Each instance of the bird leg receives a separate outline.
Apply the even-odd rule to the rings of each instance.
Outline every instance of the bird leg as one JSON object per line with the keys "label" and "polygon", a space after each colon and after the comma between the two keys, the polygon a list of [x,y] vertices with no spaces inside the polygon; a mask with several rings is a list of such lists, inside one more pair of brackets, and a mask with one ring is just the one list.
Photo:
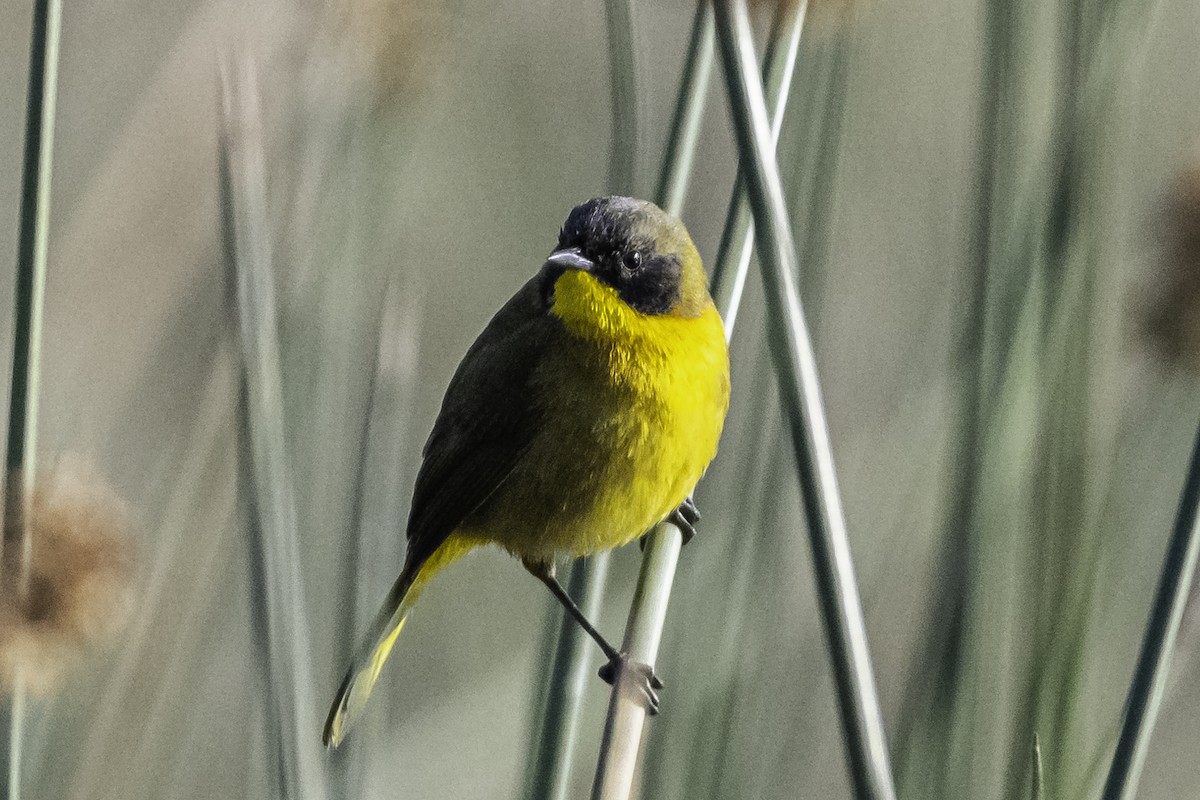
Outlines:
{"label": "bird leg", "polygon": [[523,561],[527,570],[545,584],[554,596],[574,618],[581,627],[598,645],[610,661],[619,660],[621,653],[607,641],[599,631],[594,627],[557,579],[555,566],[552,562],[548,564],[544,563]]}
{"label": "bird leg", "polygon": [[628,655],[612,646],[592,624],[556,578],[556,569],[553,562],[534,562],[522,560],[523,564],[529,572],[541,581],[588,635],[594,640],[609,660],[597,673],[607,683],[615,687],[622,672],[627,668],[634,677],[636,686],[645,695],[649,715],[657,714],[659,709],[658,690],[663,689],[663,683],[656,675],[651,665],[634,661]]}

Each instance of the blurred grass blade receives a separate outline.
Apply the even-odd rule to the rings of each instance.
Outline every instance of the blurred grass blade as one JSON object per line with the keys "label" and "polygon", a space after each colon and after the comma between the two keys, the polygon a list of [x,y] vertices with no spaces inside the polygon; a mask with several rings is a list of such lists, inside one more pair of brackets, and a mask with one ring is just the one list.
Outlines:
{"label": "blurred grass blade", "polygon": [[254,520],[251,524],[258,550],[253,566],[259,571],[260,609],[265,626],[269,720],[277,737],[279,791],[284,798],[323,798],[325,794],[310,666],[310,648],[301,578],[294,490],[284,434],[281,366],[271,258],[271,238],[266,196],[266,174],[260,101],[253,58],[247,53],[226,56],[221,63],[221,154],[225,180],[223,187],[241,330]]}
{"label": "blurred grass blade", "polygon": [[[712,275],[713,297],[725,323],[727,339],[732,335],[754,248],[754,226],[740,166]],[[763,82],[768,105],[771,109],[771,135],[773,150],[778,144],[795,68],[808,0],[779,3],[764,58]]]}
{"label": "blurred grass blade", "polygon": [[657,204],[672,215],[680,216],[686,196],[711,79],[715,47],[713,13],[710,0],[699,0],[697,5],[662,167],[656,198]]}
{"label": "blurred grass blade", "polygon": [[[0,518],[4,521],[0,544],[0,581],[12,581],[17,598],[27,594],[32,546],[28,513],[36,470],[41,341],[47,261],[54,132],[57,100],[59,49],[62,9],[60,0],[35,0],[33,12],[28,83],[14,311],[13,348],[11,365],[4,493],[0,494]],[[19,674],[15,676],[7,717],[7,755],[4,780],[7,799],[19,800],[21,792],[27,696],[24,678]]]}
{"label": "blurred grass blade", "polygon": [[1200,548],[1200,432],[1195,441],[1173,530],[1168,546],[1144,639],[1127,697],[1122,726],[1102,796],[1104,800],[1131,800],[1135,795],[1162,699],[1174,647],[1195,575]]}
{"label": "blurred grass blade", "polygon": [[895,796],[887,745],[845,526],[813,351],[795,283],[798,266],[783,190],[773,152],[770,124],[762,86],[756,74],[753,36],[745,0],[716,0],[717,29],[729,92],[734,125],[754,215],[768,302],[769,335],[795,448],[825,630],[829,643],[851,779],[858,798],[893,800]]}

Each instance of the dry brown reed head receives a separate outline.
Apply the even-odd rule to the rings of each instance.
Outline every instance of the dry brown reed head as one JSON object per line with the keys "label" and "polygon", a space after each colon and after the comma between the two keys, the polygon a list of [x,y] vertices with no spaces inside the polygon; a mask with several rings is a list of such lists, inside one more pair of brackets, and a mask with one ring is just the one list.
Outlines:
{"label": "dry brown reed head", "polygon": [[1164,258],[1156,285],[1151,290],[1143,312],[1143,331],[1157,352],[1169,362],[1182,365],[1200,374],[1200,158],[1177,176],[1165,204],[1161,227]]}
{"label": "dry brown reed head", "polygon": [[133,561],[126,506],[103,481],[78,464],[65,461],[52,470],[40,474],[33,489],[30,516],[31,553],[26,593],[20,597],[14,568],[17,555],[9,543],[4,558],[6,569],[0,589],[0,687],[10,688],[19,673],[32,694],[45,695],[56,689],[68,668],[77,661],[86,648],[113,640],[127,619],[133,603]]}

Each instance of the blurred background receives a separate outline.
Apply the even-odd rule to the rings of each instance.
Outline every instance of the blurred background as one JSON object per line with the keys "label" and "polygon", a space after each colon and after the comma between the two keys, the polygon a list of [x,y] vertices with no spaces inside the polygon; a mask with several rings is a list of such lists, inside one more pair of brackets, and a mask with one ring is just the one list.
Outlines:
{"label": "blurred background", "polygon": [[[229,52],[252,53],[263,105],[262,133],[284,403],[281,412],[296,501],[300,602],[291,608],[309,634],[306,667],[316,705],[299,716],[307,757],[333,797],[523,798],[559,609],[517,563],[498,551],[478,552],[445,573],[426,591],[377,689],[366,719],[342,751],[319,748],[320,725],[356,640],[396,575],[418,454],[456,362],[495,310],[540,265],[572,205],[608,191],[611,107],[604,4],[550,0],[159,0],[69,4],[64,8],[37,451],[42,464],[76,453],[90,461],[132,507],[137,600],[114,646],[87,655],[54,696],[31,702],[23,758],[27,798],[270,797],[279,791],[236,304],[221,211],[219,62]],[[802,261],[802,293],[814,335],[855,561],[901,797],[1026,798],[1033,735],[1041,741],[1048,798],[1094,797],[1105,771],[1198,422],[1197,345],[1153,314],[1169,306],[1188,316],[1171,198],[1200,154],[1200,6],[1190,0],[864,0],[848,9],[813,2],[779,150]],[[658,670],[668,685],[643,760],[644,798],[836,798],[850,796],[792,455],[765,346],[764,301],[753,271],[732,349],[733,400],[720,455],[700,487],[701,533],[683,552]],[[630,193],[654,191],[695,5],[689,0],[633,2],[637,131]],[[1194,797],[1200,784],[1200,618],[1187,617],[1139,795],[1148,800]],[[31,3],[3,0],[0,8],[0,253],[16,254]],[[722,81],[714,80],[684,218],[704,257],[713,260],[738,164]],[[614,554],[599,627],[615,638],[626,621],[640,554],[635,547]],[[576,796],[586,796],[609,687],[588,683],[574,779]],[[12,298],[12,270],[0,271],[0,298]]]}

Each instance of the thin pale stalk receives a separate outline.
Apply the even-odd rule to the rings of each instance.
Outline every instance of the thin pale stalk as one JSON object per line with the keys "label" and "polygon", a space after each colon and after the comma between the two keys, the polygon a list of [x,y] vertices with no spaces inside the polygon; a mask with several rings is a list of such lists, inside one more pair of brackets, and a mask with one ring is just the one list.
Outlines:
{"label": "thin pale stalk", "polygon": [[796,455],[817,580],[818,596],[831,657],[851,778],[857,798],[891,800],[896,797],[883,724],[837,482],[814,355],[796,285],[797,257],[779,173],[772,151],[771,129],[754,51],[753,37],[746,0],[716,0],[716,22],[735,128],[756,225],[756,234],[767,291],[769,335]]}
{"label": "thin pale stalk", "polygon": [[[531,743],[534,750],[528,775],[528,795],[535,800],[562,800],[569,796],[569,779],[578,739],[578,728],[584,695],[583,688],[588,670],[589,645],[578,625],[568,615],[562,615],[555,640],[555,656],[550,670],[540,732]],[[608,182],[609,192],[617,194],[634,193],[638,154],[638,117],[636,53],[634,45],[632,0],[605,0],[611,94],[611,137]],[[584,562],[578,561],[573,565],[567,589],[591,620],[599,613],[610,554],[600,552]]]}
{"label": "thin pale stalk", "polygon": [[[633,660],[653,666],[665,623],[665,614],[683,539],[676,526],[664,522],[650,533],[637,588],[626,627],[625,650]],[[593,790],[594,800],[630,797],[632,792],[645,728],[646,708],[634,688],[618,685],[612,693]],[[799,3],[777,16],[770,39],[770,55],[763,70],[772,86],[777,122],[781,121],[796,58],[806,3]],[[700,82],[690,70],[701,69],[710,74],[714,31],[711,5],[705,0],[698,9],[675,117],[676,125],[682,125],[703,101],[703,93],[697,94],[697,85],[707,87],[708,75]],[[679,193],[659,198],[664,208],[678,214],[686,188],[686,172],[681,179],[671,166],[680,155],[676,145],[678,127],[669,141],[661,191]],[[724,279],[713,287],[724,319],[735,318],[741,292],[722,291],[726,281],[744,282],[749,256],[735,269],[719,270]],[[732,322],[726,322],[726,338],[732,335]]]}
{"label": "thin pale stalk", "polygon": [[303,616],[305,605],[299,570],[298,525],[295,508],[295,495],[284,435],[282,381],[266,194],[266,174],[260,100],[253,60],[244,54],[221,61],[222,166],[242,341],[246,412],[255,518],[250,526],[256,535],[259,596],[266,634],[268,717],[275,727],[280,795],[287,798],[324,798],[326,794],[315,709],[308,630]]}
{"label": "thin pale stalk", "polygon": [[1173,530],[1168,546],[1141,650],[1127,697],[1121,730],[1102,796],[1103,800],[1130,800],[1134,798],[1163,696],[1172,656],[1200,554],[1200,432],[1195,441]]}
{"label": "thin pale stalk", "polygon": [[[644,557],[628,619],[622,649],[633,661],[651,665],[655,663],[664,628],[671,587],[683,542],[680,530],[674,524],[662,523],[647,537]],[[646,702],[629,670],[620,670],[612,692],[592,794],[592,800],[625,800],[632,796],[647,714]]]}
{"label": "thin pale stalk", "polygon": [[[708,0],[698,0],[659,183],[657,203],[675,216],[681,212],[689,181],[712,73],[714,46],[713,11]],[[626,627],[624,649],[634,660],[653,665],[665,622],[666,607],[682,542],[682,533],[673,525],[663,522],[648,535],[641,571]],[[628,798],[632,792],[647,710],[622,676],[612,691],[593,787],[593,798]]]}
{"label": "thin pale stalk", "polygon": [[656,197],[657,205],[675,216],[680,216],[687,192],[713,70],[715,44],[713,14],[710,0],[699,0],[695,14],[659,182]]}
{"label": "thin pale stalk", "polygon": [[[14,303],[14,328],[6,451],[5,491],[0,494],[0,502],[16,503],[18,507],[0,509],[0,517],[5,523],[0,542],[0,576],[14,581],[16,597],[23,598],[28,591],[32,545],[29,511],[36,469],[41,342],[48,249],[54,134],[58,80],[59,44],[61,36],[61,0],[36,0],[33,10],[16,280]],[[8,714],[8,754],[5,781],[8,800],[20,798],[27,698],[24,676],[16,674]],[[11,566],[4,561],[4,544],[15,545]]]}

